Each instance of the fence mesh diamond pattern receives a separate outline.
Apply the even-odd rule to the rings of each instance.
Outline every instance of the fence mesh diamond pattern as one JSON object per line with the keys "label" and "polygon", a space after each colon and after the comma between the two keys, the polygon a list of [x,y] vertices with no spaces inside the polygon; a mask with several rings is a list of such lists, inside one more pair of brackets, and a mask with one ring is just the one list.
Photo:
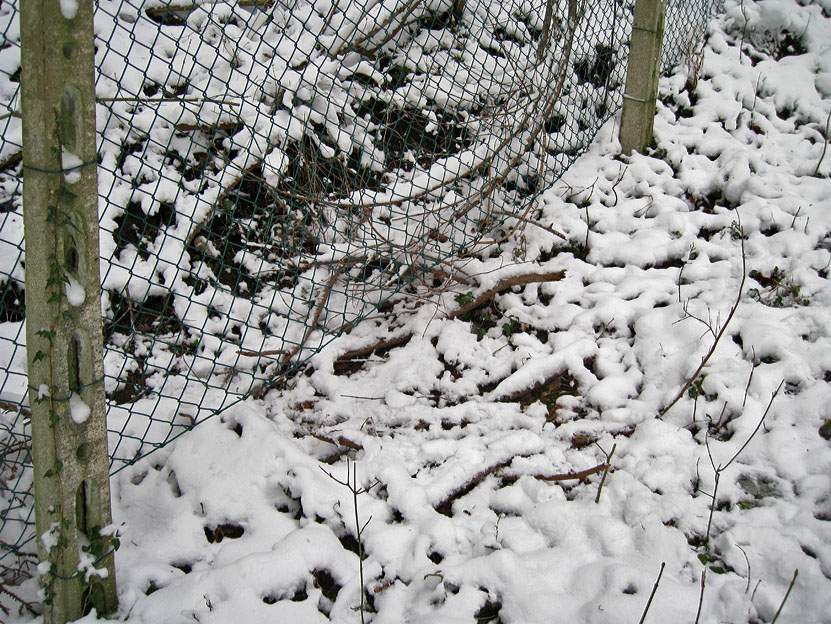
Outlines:
{"label": "fence mesh diamond pattern", "polygon": [[[302,365],[326,342],[346,331],[404,287],[447,258],[474,251],[484,235],[511,216],[519,215],[585,150],[602,124],[620,108],[632,23],[633,0],[238,0],[169,4],[161,0],[97,0],[95,13],[99,202],[110,464],[114,473],[235,402],[264,391]],[[0,224],[0,557],[17,556],[16,570],[33,560],[32,473],[30,468],[25,341],[24,248],[21,199],[20,36],[16,1],[0,4]],[[713,0],[669,0],[662,64],[671,68],[701,40]]]}

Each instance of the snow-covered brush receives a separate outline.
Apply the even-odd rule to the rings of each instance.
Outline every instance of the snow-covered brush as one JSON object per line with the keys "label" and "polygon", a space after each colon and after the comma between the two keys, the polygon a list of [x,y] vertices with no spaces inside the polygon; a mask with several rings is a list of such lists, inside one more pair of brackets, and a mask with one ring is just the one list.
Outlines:
{"label": "snow-covered brush", "polygon": [[[777,396],[785,384],[784,379],[772,394],[766,408],[756,426],[749,435],[744,442],[726,462],[716,464],[707,438],[705,438],[705,444],[709,461],[713,471],[714,478],[712,493],[706,495],[711,499],[706,531],[702,542],[703,550],[698,556],[703,566],[699,584],[700,588],[698,605],[696,614],[695,623],[698,624],[701,616],[706,586],[707,573],[709,569],[717,573],[723,573],[724,569],[716,565],[712,565],[714,557],[711,541],[713,526],[713,518],[718,505],[718,492],[720,479],[723,474],[741,455],[763,426]],[[789,587],[772,621],[773,624],[778,618],[796,580],[798,573],[796,569]],[[749,591],[749,580],[747,588]]]}
{"label": "snow-covered brush", "polygon": [[[251,4],[228,2],[181,6],[101,5],[99,59],[104,162],[100,185],[106,202],[102,218],[104,255],[112,257],[104,277],[111,338],[109,391],[134,403],[146,390],[146,384],[124,383],[179,369],[240,396],[273,382],[300,365],[332,336],[349,330],[362,318],[437,265],[494,243],[486,236],[510,218],[514,229],[530,224],[533,199],[573,161],[620,102],[631,4],[542,1],[538,2],[353,0],[345,2]],[[164,371],[149,366],[141,353],[162,339],[173,357]],[[153,42],[162,37],[169,57],[160,65]],[[164,260],[154,253],[164,243]]]}
{"label": "snow-covered brush", "polygon": [[[455,259],[493,252],[521,228],[531,225],[550,238],[565,238],[555,223],[537,224],[538,198],[588,146],[603,123],[620,107],[634,2],[571,0],[237,0],[182,2],[163,0],[101,0],[95,6],[96,124],[105,353],[104,374],[113,471],[120,470],[214,415],[291,377],[336,336],[353,331],[362,320],[393,308],[406,290],[449,288],[455,279],[433,281],[433,275],[466,276]],[[18,4],[0,6],[0,29],[7,44],[0,51],[0,103],[4,108],[0,163],[3,224],[0,259],[3,339],[10,352],[0,378],[0,407],[25,402],[24,255],[21,201]],[[713,2],[693,0],[669,6],[666,65],[675,64],[687,25],[705,21]],[[481,296],[495,285],[466,278],[464,288]],[[537,275],[560,276],[561,272],[542,269]]]}
{"label": "snow-covered brush", "polygon": [[24,421],[32,415],[27,408],[13,409],[10,405],[0,406],[3,411],[0,415],[0,498],[3,506],[3,522],[0,528],[0,552],[4,555],[0,570],[0,611],[9,616],[11,606],[35,614],[35,606],[17,595],[14,588],[23,580],[36,574],[37,561],[34,544],[28,543],[29,537],[27,532],[21,530],[32,518],[33,496],[32,492],[31,449]]}

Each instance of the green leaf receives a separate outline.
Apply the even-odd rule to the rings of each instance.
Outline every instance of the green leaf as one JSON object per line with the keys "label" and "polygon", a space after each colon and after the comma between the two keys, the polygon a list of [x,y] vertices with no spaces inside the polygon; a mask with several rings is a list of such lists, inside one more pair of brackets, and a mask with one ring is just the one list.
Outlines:
{"label": "green leaf", "polygon": [[59,200],[66,202],[72,201],[77,198],[77,195],[71,191],[66,187],[61,185],[59,189]]}
{"label": "green leaf", "polygon": [[705,565],[709,562],[709,555],[705,553],[698,554],[698,558],[701,563]]}
{"label": "green leaf", "polygon": [[46,358],[46,354],[42,351],[38,350],[35,354],[33,358],[33,362],[37,362],[41,360]]}
{"label": "green leaf", "polygon": [[474,298],[471,292],[466,292],[468,293],[458,294],[455,298],[456,303],[460,305],[465,305],[473,301]]}

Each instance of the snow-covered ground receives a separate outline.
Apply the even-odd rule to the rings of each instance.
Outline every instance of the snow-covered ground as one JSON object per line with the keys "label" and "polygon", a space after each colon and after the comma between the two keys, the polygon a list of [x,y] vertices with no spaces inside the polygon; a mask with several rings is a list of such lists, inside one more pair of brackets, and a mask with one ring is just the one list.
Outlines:
{"label": "snow-covered ground", "polygon": [[[831,1],[728,0],[710,30],[697,87],[692,93],[686,67],[661,80],[654,151],[621,158],[614,119],[558,184],[538,199],[537,222],[565,233],[569,242],[527,222],[481,256],[445,268],[450,290],[438,295],[417,284],[387,315],[368,320],[328,346],[284,390],[240,403],[113,478],[114,517],[123,534],[116,560],[122,619],[132,624],[239,623],[423,623],[636,624],[660,575],[646,623],[831,623],[831,156]],[[501,291],[477,310],[454,316],[453,310],[510,277],[562,272],[562,279],[528,283]],[[398,346],[345,362],[342,355],[384,339],[408,335]],[[719,339],[695,384],[681,390]]]}

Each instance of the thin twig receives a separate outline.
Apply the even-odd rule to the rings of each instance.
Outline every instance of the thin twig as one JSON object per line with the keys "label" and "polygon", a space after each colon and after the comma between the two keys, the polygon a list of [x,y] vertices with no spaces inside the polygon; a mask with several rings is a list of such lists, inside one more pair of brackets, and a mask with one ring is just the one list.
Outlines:
{"label": "thin twig", "polygon": [[629,164],[625,166],[621,166],[618,177],[612,187],[611,191],[614,195],[615,200],[611,207],[617,206],[619,199],[617,191],[617,187],[622,181],[628,169]]}
{"label": "thin twig", "polygon": [[750,562],[746,552],[740,545],[736,543],[736,547],[741,551],[744,557],[746,562],[747,572],[747,581],[746,586],[745,593],[748,593],[750,589],[751,570],[750,566]]}
{"label": "thin twig", "polygon": [[760,578],[755,585],[750,597],[750,602],[753,603],[755,598],[756,593],[762,582]]}
{"label": "thin twig", "polygon": [[699,622],[703,604],[703,598],[706,585],[706,574],[707,570],[706,565],[702,571],[700,582],[700,586],[699,599],[698,603],[696,616],[695,620],[695,624],[699,624]]}
{"label": "thin twig", "polygon": [[[774,400],[784,384],[783,379],[772,395],[766,409],[754,429],[742,445],[730,459],[727,463],[716,465],[709,447],[709,439],[705,437],[705,445],[711,465],[714,471],[714,485],[709,510],[707,526],[704,541],[704,547],[705,551],[702,562],[704,566],[702,573],[698,609],[695,622],[698,624],[701,613],[706,582],[707,565],[709,561],[710,547],[710,539],[713,519],[717,504],[718,489],[721,475],[739,456],[745,449],[758,432],[770,410]],[[748,578],[749,576],[749,561],[748,563]]]}
{"label": "thin twig", "polygon": [[24,417],[31,418],[32,413],[30,409],[26,407],[13,403],[5,401],[0,401],[0,409],[5,410],[11,412],[16,412],[24,416]]}
{"label": "thin twig", "polygon": [[[173,2],[157,7],[152,7],[144,10],[149,18],[163,17],[168,13],[185,12],[189,14],[197,10],[205,11],[205,8],[215,4],[220,4],[218,0],[202,3],[188,2],[184,1],[180,3]],[[238,7],[265,10],[274,4],[274,0],[239,0],[237,3]]]}
{"label": "thin twig", "polygon": [[755,350],[755,345],[752,348],[752,354],[751,369],[750,373],[744,392],[742,404],[742,410],[745,407],[750,387],[757,364]]}
{"label": "thin twig", "polygon": [[336,439],[321,433],[310,433],[311,437],[338,447],[342,446],[354,450],[363,450],[363,446],[343,436],[340,436]]}
{"label": "thin twig", "polygon": [[744,46],[749,21],[745,9],[745,0],[741,0],[740,7],[744,22],[743,22],[741,39],[739,47],[739,56],[738,61],[740,66],[742,63],[742,53]]}
{"label": "thin twig", "polygon": [[666,563],[662,561],[659,573],[651,592],[646,605],[644,609],[641,617],[638,624],[643,624],[645,620],[648,611],[652,603],[655,594],[657,590],[665,567]]}
{"label": "thin twig", "polygon": [[599,504],[599,502],[602,490],[611,465],[611,460],[613,456],[616,449],[616,442],[613,446],[611,451],[607,455],[604,450],[604,454],[606,455],[606,468],[604,469],[602,477],[598,487],[598,489],[595,500],[595,504]]}
{"label": "thin twig", "polygon": [[[422,3],[422,0],[410,0],[410,2],[399,7],[393,12],[381,23],[376,22],[375,28],[368,33],[359,33],[359,35],[352,44],[351,48],[356,50],[362,42],[369,40],[380,32],[386,33],[382,40],[370,48],[365,48],[366,54],[371,55],[379,51],[400,32],[402,28],[408,27],[412,24],[416,23],[418,19],[410,20],[408,19]],[[398,23],[392,30],[388,27],[393,18],[399,18]],[[337,6],[336,2],[333,6]]]}
{"label": "thin twig", "polygon": [[513,215],[512,218],[527,224],[533,225],[563,240],[568,240],[568,237],[563,233],[553,228],[543,224],[533,219],[531,219],[523,215]]}
{"label": "thin twig", "polygon": [[353,498],[354,516],[359,562],[360,594],[360,603],[361,623],[365,624],[365,613],[366,609],[365,602],[364,576],[363,561],[364,557],[363,552],[362,535],[365,529],[371,520],[371,515],[363,525],[360,524],[358,509],[358,496],[367,492],[369,488],[358,488],[357,483],[357,468],[355,463],[351,464],[352,469],[351,482],[350,481],[350,461],[347,457],[347,473],[346,482],[337,478],[330,472],[322,468],[320,469],[335,482],[347,488],[351,493]]}
{"label": "thin twig", "polygon": [[829,124],[831,124],[831,112],[830,110],[828,116],[826,120],[825,131],[825,140],[822,152],[819,160],[813,174],[814,177],[818,176],[820,167],[825,157],[829,141]]}
{"label": "thin twig", "polygon": [[[726,424],[725,417],[731,415],[727,413],[728,402],[724,401],[722,409],[718,419],[714,422],[712,418],[708,414],[707,417],[709,421],[708,428],[711,434],[714,435],[720,431],[722,427]],[[696,397],[695,403],[697,406],[697,401],[698,397]]]}
{"label": "thin twig", "polygon": [[478,308],[491,299],[497,294],[514,286],[543,282],[549,282],[562,280],[565,276],[565,271],[557,271],[543,273],[519,275],[507,278],[500,282],[492,288],[479,295],[472,300],[447,315],[448,320],[463,316],[469,312]]}
{"label": "thin twig", "polygon": [[[795,228],[795,223],[800,214],[801,210],[801,206],[799,206],[793,217],[792,222],[790,226],[791,230]],[[831,115],[831,111],[830,110],[829,115]],[[815,176],[816,174],[816,170],[814,174]],[[820,161],[821,162],[822,158]]]}
{"label": "thin twig", "polygon": [[671,402],[659,412],[659,417],[663,417],[685,394],[699,376],[714,353],[721,339],[740,305],[747,276],[746,263],[746,256],[744,242],[744,232],[740,222],[738,226],[739,230],[741,245],[742,271],[742,275],[736,299],[727,316],[725,321],[716,335],[713,344],[695,371]]}
{"label": "thin twig", "polygon": [[708,521],[704,541],[704,547],[706,551],[709,551],[709,547],[712,524],[713,519],[717,502],[717,495],[721,472],[720,468],[715,470],[714,485],[708,517]]}
{"label": "thin twig", "polygon": [[[346,394],[341,394],[338,396],[345,398],[352,398],[357,400],[386,401],[386,397],[380,396],[375,397],[371,396],[366,396]],[[323,441],[328,441],[327,439]]]}
{"label": "thin twig", "polygon": [[[34,615],[38,614],[35,604],[27,601],[11,591],[5,583],[0,582],[0,593],[7,595],[15,601],[19,603],[21,612],[23,609],[27,610],[30,614]],[[7,616],[9,612],[5,606],[0,603],[0,609],[2,609]]]}
{"label": "thin twig", "polygon": [[[310,323],[306,327],[303,337],[293,348],[285,352],[278,350],[270,350],[257,353],[249,352],[252,356],[282,353],[279,361],[280,367],[286,370],[294,357],[302,351],[314,330],[320,329],[319,324],[320,318],[329,300],[334,284],[343,271],[343,263],[338,267],[334,267],[322,294],[316,304],[312,303],[309,309],[309,314],[314,310]],[[273,380],[263,382],[249,391],[250,395],[260,398],[270,389],[279,376],[275,376]]]}
{"label": "thin twig", "polygon": [[551,475],[534,475],[534,478],[544,481],[551,481],[549,482],[572,480],[584,480],[589,476],[609,469],[610,465],[609,463],[603,463],[593,467],[582,471]]}
{"label": "thin twig", "polygon": [[544,16],[543,28],[537,51],[537,63],[540,63],[543,59],[547,50],[551,31],[552,20],[553,16],[554,0],[547,0],[546,9]]}
{"label": "thin twig", "polygon": [[788,588],[785,595],[782,600],[772,620],[771,619],[771,624],[775,624],[792,590],[798,575],[798,569],[795,569],[794,573]]}
{"label": "thin twig", "polygon": [[585,207],[586,217],[586,222],[587,228],[585,240],[584,245],[584,253],[587,258],[588,255],[589,244],[589,240],[591,229],[591,224],[589,212],[589,207],[588,202]]}
{"label": "thin twig", "polygon": [[[22,150],[18,151],[10,154],[1,161],[0,162],[0,170],[4,170],[13,165],[15,165],[22,160]],[[1,116],[0,121],[5,117],[6,116]]]}
{"label": "thin twig", "polygon": [[514,458],[510,457],[507,459],[496,463],[480,471],[475,474],[463,484],[455,488],[450,492],[439,502],[433,507],[437,512],[447,516],[451,516],[452,504],[454,501],[468,493],[488,476],[503,468],[511,464]]}
{"label": "thin twig", "polygon": [[371,519],[371,516],[362,527],[360,524],[358,509],[358,496],[356,467],[353,463],[353,484],[351,488],[353,496],[354,517],[356,529],[358,548],[360,585],[360,603],[361,623],[365,624],[365,597],[363,559],[362,533]]}
{"label": "thin twig", "polygon": [[682,305],[682,309],[684,316],[674,323],[679,323],[689,319],[693,319],[706,327],[706,331],[701,335],[701,339],[709,333],[712,334],[714,338],[717,337],[718,317],[714,323],[711,317],[711,311],[708,306],[708,319],[706,320],[696,315],[692,314],[689,310],[689,299]]}
{"label": "thin twig", "polygon": [[782,388],[785,382],[783,378],[777,388],[772,394],[767,406],[759,421],[753,431],[748,437],[743,444],[728,462],[722,466],[719,467],[719,471],[724,471],[729,465],[733,463],[744,450],[762,426],[769,412],[776,397]]}
{"label": "thin twig", "polygon": [[128,97],[107,97],[103,98],[96,98],[96,102],[127,102],[143,104],[148,103],[180,102],[191,103],[210,103],[231,106],[239,106],[241,103],[228,100],[220,99],[196,97],[170,97],[150,98]]}

